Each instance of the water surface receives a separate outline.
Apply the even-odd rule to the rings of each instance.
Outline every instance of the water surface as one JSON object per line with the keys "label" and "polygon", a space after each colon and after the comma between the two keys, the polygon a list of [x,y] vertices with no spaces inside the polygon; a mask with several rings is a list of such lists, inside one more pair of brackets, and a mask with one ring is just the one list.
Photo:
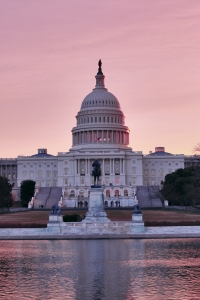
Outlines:
{"label": "water surface", "polygon": [[0,299],[51,299],[55,300],[60,299],[104,299],[108,300],[117,299],[125,299],[129,300],[142,299],[157,300],[166,299],[200,299],[200,239],[166,239],[164,240],[98,240],[42,241],[0,241]]}

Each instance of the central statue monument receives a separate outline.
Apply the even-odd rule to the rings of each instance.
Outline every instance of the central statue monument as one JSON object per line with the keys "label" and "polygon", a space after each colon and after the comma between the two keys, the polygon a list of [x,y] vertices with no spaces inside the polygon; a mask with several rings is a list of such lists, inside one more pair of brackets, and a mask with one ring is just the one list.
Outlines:
{"label": "central statue monument", "polygon": [[98,185],[98,181],[100,176],[101,176],[101,165],[99,161],[97,160],[95,160],[92,164],[92,175],[94,178],[94,186],[91,187],[102,187]]}
{"label": "central statue monument", "polygon": [[94,185],[91,186],[88,204],[88,212],[86,213],[86,217],[82,222],[92,223],[101,222],[110,222],[105,211],[104,210],[104,200],[102,188],[98,183],[98,181],[101,175],[101,165],[99,161],[95,160],[92,164],[92,175],[94,178]]}

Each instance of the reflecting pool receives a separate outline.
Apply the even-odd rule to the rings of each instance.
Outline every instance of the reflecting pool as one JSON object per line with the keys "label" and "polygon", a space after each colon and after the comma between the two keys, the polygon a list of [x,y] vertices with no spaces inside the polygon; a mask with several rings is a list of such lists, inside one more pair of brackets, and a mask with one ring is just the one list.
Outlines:
{"label": "reflecting pool", "polygon": [[108,300],[117,299],[125,299],[129,300],[136,299],[159,299],[157,300],[166,299],[200,299],[200,239],[166,239],[164,240],[88,240],[10,241],[0,241],[0,299],[79,299],[104,299]]}

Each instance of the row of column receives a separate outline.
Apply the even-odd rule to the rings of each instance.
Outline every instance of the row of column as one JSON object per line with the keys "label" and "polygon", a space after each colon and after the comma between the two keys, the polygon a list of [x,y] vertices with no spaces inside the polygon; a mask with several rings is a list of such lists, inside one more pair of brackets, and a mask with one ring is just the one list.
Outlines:
{"label": "row of column", "polygon": [[129,133],[124,131],[106,130],[94,130],[90,131],[84,131],[73,133],[73,146],[81,144],[96,143],[98,142],[103,143],[114,143],[128,145],[129,143]]}
{"label": "row of column", "polygon": [[[104,159],[100,160],[101,166],[102,175],[106,175],[106,165],[105,161],[109,161],[109,171],[108,175],[114,175],[115,173],[115,166],[119,165],[119,174],[124,174],[125,170],[125,160],[121,158],[120,159],[116,159],[120,162],[117,164],[115,164],[115,159]],[[87,175],[91,175],[91,173],[92,167],[91,167],[93,160],[89,159],[84,159],[86,160],[80,159],[75,159],[74,161],[74,165],[75,175],[83,175],[82,173],[82,169],[84,169],[84,174]],[[81,163],[84,162],[84,164]]]}
{"label": "row of column", "polygon": [[16,166],[10,165],[0,165],[0,176],[4,176],[5,174],[5,177],[10,177],[9,179],[13,178],[13,175],[15,175],[15,178],[13,179],[16,179],[17,169],[17,164]]}

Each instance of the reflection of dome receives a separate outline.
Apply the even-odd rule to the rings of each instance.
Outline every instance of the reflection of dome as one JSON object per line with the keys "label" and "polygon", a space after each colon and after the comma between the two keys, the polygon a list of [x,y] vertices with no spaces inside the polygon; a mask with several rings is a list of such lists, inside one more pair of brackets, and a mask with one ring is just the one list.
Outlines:
{"label": "reflection of dome", "polygon": [[104,84],[104,80],[105,76],[103,75],[100,62],[98,72],[96,76],[96,85],[92,92],[87,95],[84,99],[82,103],[81,108],[76,117],[77,121],[77,125],[72,129],[73,141],[73,147],[85,144],[85,145],[92,144],[98,141],[104,144],[116,144],[127,147],[129,143],[129,130],[127,126],[125,126],[125,117],[121,109],[118,99],[111,93],[107,91]]}
{"label": "reflection of dome", "polygon": [[95,107],[107,108],[108,107],[121,109],[120,106],[119,102],[115,96],[111,93],[107,91],[108,90],[101,88],[103,89],[94,89],[93,92],[92,92],[86,96],[82,103],[81,108],[82,109],[88,108]]}

